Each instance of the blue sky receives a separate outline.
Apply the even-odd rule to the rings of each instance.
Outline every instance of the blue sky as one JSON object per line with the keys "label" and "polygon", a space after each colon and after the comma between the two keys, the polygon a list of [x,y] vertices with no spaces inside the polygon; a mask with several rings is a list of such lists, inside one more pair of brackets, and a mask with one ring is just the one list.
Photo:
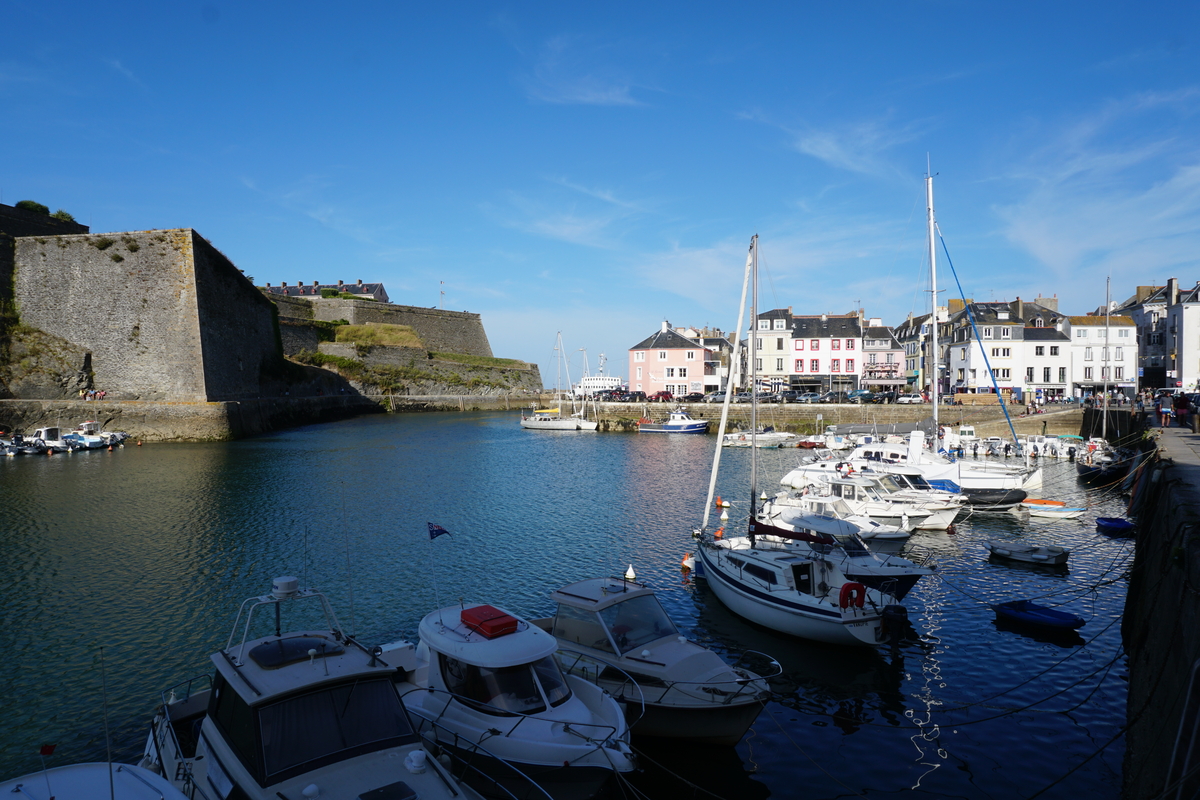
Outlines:
{"label": "blue sky", "polygon": [[[662,323],[733,328],[746,246],[756,232],[761,242],[761,308],[792,306],[795,313],[845,313],[859,306],[891,325],[929,308],[923,177],[931,159],[939,224],[967,296],[984,301],[1057,295],[1066,314],[1101,306],[1110,274],[1115,300],[1173,276],[1191,286],[1200,245],[1200,5],[1180,3],[758,3],[751,9],[716,3],[63,3],[6,6],[6,44],[0,52],[0,203],[35,199],[103,232],[192,226],[259,282],[383,280],[394,302],[436,307],[480,312],[496,355],[536,361],[552,386],[554,336],[561,331],[577,379],[585,347],[593,372],[603,352],[613,373],[626,374],[627,350]],[[942,297],[958,296],[943,263],[938,268]]]}

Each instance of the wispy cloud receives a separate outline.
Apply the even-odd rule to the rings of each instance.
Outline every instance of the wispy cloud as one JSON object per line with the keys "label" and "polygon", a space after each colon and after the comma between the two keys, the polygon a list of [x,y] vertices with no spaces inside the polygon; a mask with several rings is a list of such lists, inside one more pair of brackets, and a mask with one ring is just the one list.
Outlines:
{"label": "wispy cloud", "polygon": [[141,89],[148,89],[147,85],[131,70],[125,66],[118,59],[104,59],[104,63],[111,69],[116,72],[131,83]]}
{"label": "wispy cloud", "polygon": [[644,104],[633,96],[634,84],[617,68],[596,63],[602,59],[600,49],[582,44],[577,38],[558,36],[547,41],[537,54],[530,72],[522,78],[528,98],[546,103],[612,106],[636,106]]}
{"label": "wispy cloud", "polygon": [[484,203],[483,210],[506,226],[541,237],[594,248],[613,249],[618,247],[625,230],[648,212],[645,204],[621,198],[613,189],[584,186],[565,177],[543,178],[546,183],[569,191],[542,195],[535,198],[519,192],[509,193],[505,207]]}
{"label": "wispy cloud", "polygon": [[933,120],[916,120],[906,123],[893,123],[890,112],[878,118],[847,122],[823,127],[806,123],[794,124],[780,123],[759,110],[740,112],[739,117],[775,127],[783,131],[796,151],[838,169],[865,175],[906,174],[892,166],[888,160],[889,153],[898,147],[927,135],[934,125]]}
{"label": "wispy cloud", "polygon": [[1200,140],[1190,119],[1200,111],[1200,91],[1189,89],[1171,93],[1144,93],[1111,102],[1087,116],[1064,125],[1057,134],[1047,138],[1020,169],[1009,176],[1030,187],[1020,200],[996,207],[1008,240],[1048,267],[1061,279],[1086,274],[1113,274],[1114,279],[1133,285],[1194,264],[1200,247]]}

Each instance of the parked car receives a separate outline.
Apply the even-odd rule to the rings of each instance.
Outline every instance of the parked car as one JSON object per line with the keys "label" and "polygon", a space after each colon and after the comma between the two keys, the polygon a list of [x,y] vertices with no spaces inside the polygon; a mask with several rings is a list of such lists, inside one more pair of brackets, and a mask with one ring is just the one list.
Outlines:
{"label": "parked car", "polygon": [[874,403],[876,395],[872,392],[865,390],[855,390],[848,395],[848,402],[858,404]]}
{"label": "parked car", "polygon": [[648,402],[672,402],[674,399],[673,394],[668,391],[662,390],[651,394],[646,398]]}
{"label": "parked car", "polygon": [[715,403],[723,403],[725,399],[725,392],[713,392],[704,396],[703,400],[701,402],[708,404]]}
{"label": "parked car", "polygon": [[849,397],[846,392],[834,391],[830,391],[821,395],[817,402],[824,403],[849,403]]}
{"label": "parked car", "polygon": [[751,394],[748,392],[739,392],[734,395],[732,401],[734,403],[749,403],[751,400]]}
{"label": "parked car", "polygon": [[876,392],[871,402],[878,404],[884,404],[895,403],[898,395],[895,391]]}
{"label": "parked car", "polygon": [[799,402],[798,399],[802,393],[794,390],[783,390],[774,395],[774,402],[782,404]]}
{"label": "parked car", "polygon": [[816,392],[805,392],[798,396],[795,402],[800,403],[815,403],[820,402],[821,394]]}
{"label": "parked car", "polygon": [[918,393],[908,393],[899,395],[895,401],[898,404],[921,404],[926,402],[923,396]]}
{"label": "parked car", "polygon": [[700,402],[704,399],[705,395],[699,392],[692,392],[675,399],[681,402],[690,403]]}
{"label": "parked car", "polygon": [[618,389],[596,391],[593,396],[597,401],[614,402],[620,402],[624,400],[627,393],[624,390]]}
{"label": "parked car", "polygon": [[633,391],[626,393],[622,402],[646,402],[648,398],[645,392],[641,391]]}

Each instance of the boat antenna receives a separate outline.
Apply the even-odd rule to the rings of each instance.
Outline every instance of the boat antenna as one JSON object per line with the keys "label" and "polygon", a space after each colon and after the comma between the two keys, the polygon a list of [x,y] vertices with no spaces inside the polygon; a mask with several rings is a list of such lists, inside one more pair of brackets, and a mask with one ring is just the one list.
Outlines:
{"label": "boat antenna", "polygon": [[100,662],[102,682],[102,694],[104,713],[103,715],[106,747],[106,759],[108,763],[108,771],[110,795],[110,800],[115,800],[115,789],[112,765],[111,744],[109,729],[106,666],[104,654],[104,646],[100,645]]}
{"label": "boat antenna", "polygon": [[356,637],[356,626],[354,604],[354,596],[352,576],[352,569],[350,547],[350,543],[346,526],[345,485],[343,480],[341,494],[343,517],[343,536],[344,540],[349,598],[351,639]]}
{"label": "boat antenna", "polygon": [[740,333],[742,329],[749,281],[754,259],[754,239],[752,239],[746,262],[737,323],[733,330],[732,351],[726,377],[725,396],[723,401],[709,486],[701,527],[702,532],[707,527],[715,493],[715,489],[730,404],[732,396],[734,371],[739,363],[740,351]]}

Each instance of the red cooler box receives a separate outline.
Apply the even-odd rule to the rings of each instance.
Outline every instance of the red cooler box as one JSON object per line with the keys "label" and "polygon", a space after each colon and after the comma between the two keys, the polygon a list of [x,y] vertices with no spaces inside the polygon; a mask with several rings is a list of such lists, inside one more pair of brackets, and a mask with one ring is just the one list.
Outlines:
{"label": "red cooler box", "polygon": [[490,605],[483,605],[461,610],[461,620],[464,625],[489,639],[513,633],[517,630],[518,619]]}

